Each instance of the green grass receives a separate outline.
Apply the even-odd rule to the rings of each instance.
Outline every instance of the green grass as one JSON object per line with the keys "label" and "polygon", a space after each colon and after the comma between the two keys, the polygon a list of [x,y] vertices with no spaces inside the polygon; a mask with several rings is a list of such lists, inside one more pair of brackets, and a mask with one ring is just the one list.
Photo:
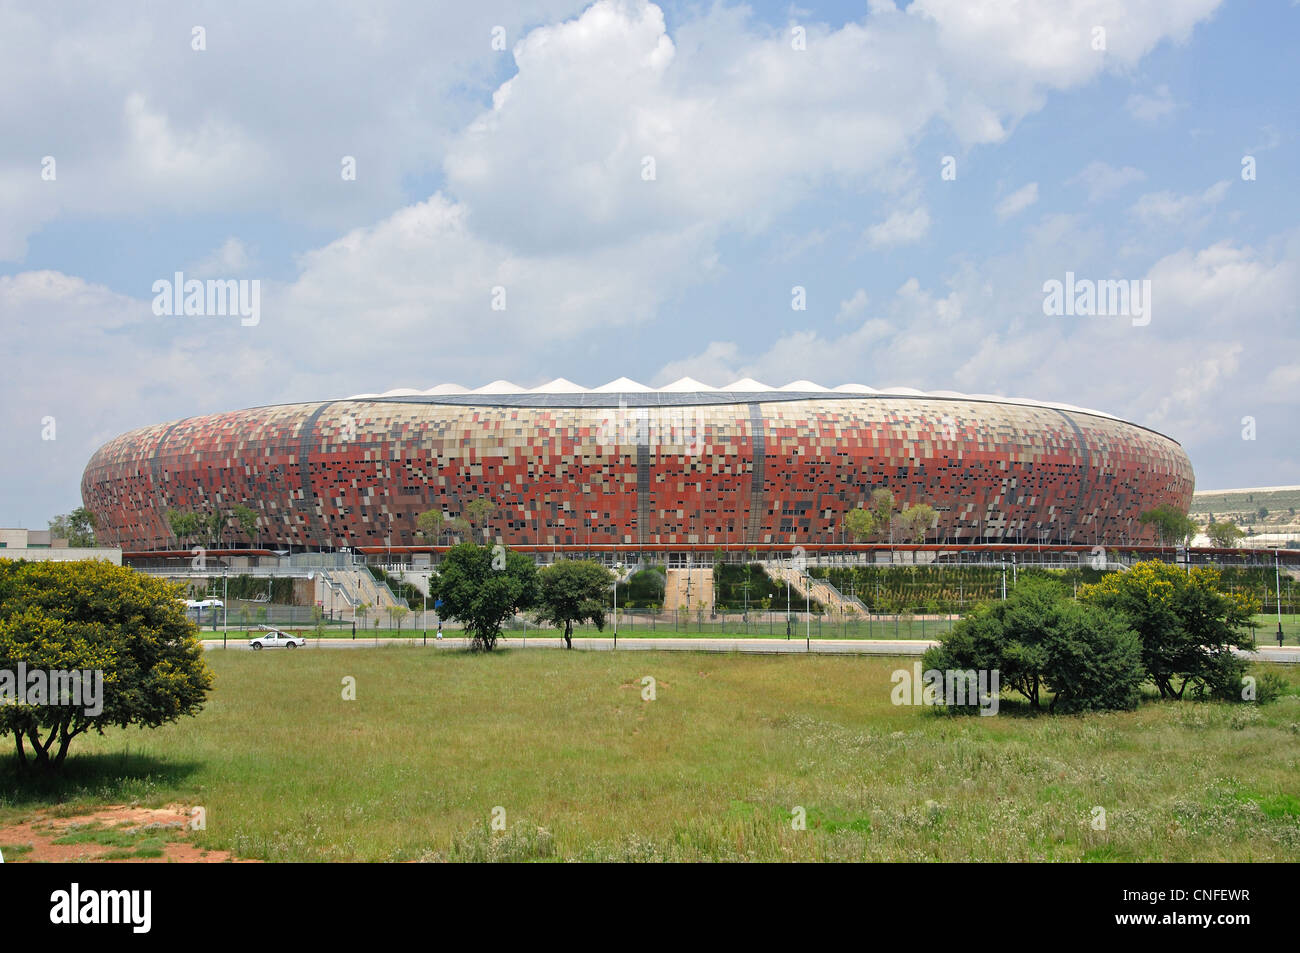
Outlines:
{"label": "green grass", "polygon": [[[1065,717],[1035,716],[1006,698],[998,717],[948,716],[929,709],[892,706],[890,674],[912,660],[849,657],[560,652],[412,653],[380,649],[351,652],[210,653],[217,687],[201,716],[154,731],[122,730],[78,740],[61,780],[29,782],[0,767],[0,823],[10,823],[55,804],[64,815],[110,803],[202,805],[208,829],[191,835],[200,846],[268,860],[1049,860],[1296,861],[1300,855],[1300,670],[1276,666],[1291,687],[1271,706],[1147,702],[1136,712]],[[642,676],[657,679],[657,699],[642,701]],[[356,678],[356,702],[340,698],[344,676]],[[1106,810],[1107,830],[1091,830],[1091,810]],[[504,809],[505,831],[489,827],[496,807]],[[791,826],[801,808],[806,830]],[[149,849],[138,840],[121,850]]]}
{"label": "green grass", "polygon": [[116,848],[101,855],[101,859],[134,859],[155,858],[163,856],[165,843],[175,837],[169,832],[147,831],[139,828],[129,829],[120,825],[110,828],[100,824],[72,825],[65,833],[54,839],[53,843],[60,845],[91,844]]}
{"label": "green grass", "polygon": [[[1256,644],[1261,647],[1276,646],[1276,634],[1278,626],[1278,617],[1276,613],[1264,613],[1253,616],[1253,620],[1259,625],[1254,631],[1254,636]],[[1300,644],[1300,614],[1291,614],[1284,611],[1281,616],[1284,645],[1295,645]]]}

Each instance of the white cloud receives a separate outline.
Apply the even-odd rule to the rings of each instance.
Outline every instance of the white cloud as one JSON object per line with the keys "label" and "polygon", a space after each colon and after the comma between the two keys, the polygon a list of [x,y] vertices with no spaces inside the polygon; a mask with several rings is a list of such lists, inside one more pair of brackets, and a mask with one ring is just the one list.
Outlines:
{"label": "white cloud", "polygon": [[908,211],[898,211],[891,214],[885,221],[868,227],[865,236],[870,247],[877,249],[896,245],[911,244],[919,241],[927,234],[931,221],[927,210],[923,207]]}
{"label": "white cloud", "polygon": [[[1123,69],[1165,37],[1181,38],[1217,4],[1202,0],[1170,10],[1165,4],[1088,0],[1049,9],[1032,4],[972,11],[970,4],[928,0],[912,4],[905,13],[880,6],[862,21],[836,29],[808,23],[807,50],[792,50],[787,30],[754,25],[744,10],[717,7],[698,19],[686,19],[670,40],[659,7],[643,3],[600,0],[575,20],[534,30],[514,50],[518,71],[494,96],[493,106],[452,143],[445,164],[449,191],[471,208],[476,232],[519,248],[592,247],[635,234],[699,224],[756,229],[815,189],[827,185],[895,188],[909,178],[910,149],[936,120],[946,123],[964,145],[1001,140],[1018,120],[1042,105],[1047,91],[1084,83],[1107,68]],[[1113,28],[1106,57],[1089,48],[1090,26],[1101,22]],[[654,181],[643,179],[645,157],[654,158]]]}
{"label": "white cloud", "polygon": [[834,319],[837,324],[861,318],[865,312],[870,300],[865,290],[859,287],[849,299],[842,301]]}
{"label": "white cloud", "polygon": [[[195,52],[190,43],[195,14],[184,6],[148,5],[127,18],[93,0],[73,0],[48,10],[0,4],[0,129],[0,260],[22,260],[28,236],[58,217],[281,210],[300,222],[336,230],[374,219],[405,201],[404,178],[436,172],[439,148],[469,116],[476,92],[489,89],[505,54],[490,50],[490,29],[500,23],[515,40],[525,25],[581,10],[584,0],[482,0],[474,4],[438,4],[401,0],[376,8],[330,0],[315,5],[308,21],[299,9],[247,0],[229,0],[202,12],[208,49]],[[358,158],[357,180],[343,183],[339,165],[344,154]],[[57,180],[41,181],[39,161],[48,154],[58,161]]]}
{"label": "white cloud", "polygon": [[683,377],[690,377],[712,386],[722,386],[741,376],[735,370],[740,349],[734,342],[710,342],[700,354],[666,364],[653,378],[655,386],[662,386]]}
{"label": "white cloud", "polygon": [[1154,122],[1172,113],[1177,107],[1168,86],[1161,84],[1151,94],[1139,93],[1132,93],[1126,101],[1126,108],[1132,117],[1145,122]]}
{"label": "white cloud", "polygon": [[1038,201],[1038,182],[1031,182],[1002,199],[995,207],[995,213],[1000,220],[1004,220],[1019,213]]}
{"label": "white cloud", "polygon": [[1131,166],[1116,168],[1102,161],[1092,161],[1079,174],[1069,180],[1070,184],[1081,182],[1088,188],[1089,200],[1094,202],[1118,191],[1129,185],[1146,179],[1145,173]]}
{"label": "white cloud", "polygon": [[1225,198],[1231,185],[1230,180],[1221,180],[1200,193],[1181,195],[1168,191],[1145,194],[1139,197],[1132,210],[1134,216],[1144,225],[1148,227],[1175,225],[1187,226],[1197,229],[1204,227],[1214,207]]}
{"label": "white cloud", "polygon": [[254,266],[255,260],[252,252],[238,238],[230,237],[208,255],[201,259],[186,266],[183,270],[187,276],[199,278],[218,277],[224,278],[241,276]]}

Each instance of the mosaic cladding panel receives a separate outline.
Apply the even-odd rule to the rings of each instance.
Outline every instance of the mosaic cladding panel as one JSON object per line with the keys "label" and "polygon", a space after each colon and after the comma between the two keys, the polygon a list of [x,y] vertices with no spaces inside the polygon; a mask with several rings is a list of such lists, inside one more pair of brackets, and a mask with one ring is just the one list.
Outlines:
{"label": "mosaic cladding panel", "polygon": [[434,507],[459,516],[468,501],[484,495],[498,502],[492,532],[507,543],[571,546],[831,542],[847,511],[880,485],[888,487],[902,503],[928,502],[939,511],[939,537],[951,541],[1038,539],[1080,543],[1154,542],[1153,531],[1138,522],[1139,513],[1165,501],[1186,507],[1193,491],[1192,467],[1178,443],[1132,424],[1076,412],[985,402],[893,397],[886,399],[822,399],[677,408],[545,408],[404,404],[373,400],[286,405],[181,420],[123,434],[97,451],[83,475],[83,500],[98,519],[100,540],[136,552],[175,545],[163,517],[168,509],[203,511],[245,503],[259,512],[261,545],[394,546],[426,543],[415,531],[417,514]]}

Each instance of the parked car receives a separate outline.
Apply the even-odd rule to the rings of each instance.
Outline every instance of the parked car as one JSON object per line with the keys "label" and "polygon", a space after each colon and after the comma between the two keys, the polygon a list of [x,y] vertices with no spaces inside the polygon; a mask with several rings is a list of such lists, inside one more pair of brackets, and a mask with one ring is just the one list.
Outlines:
{"label": "parked car", "polygon": [[306,645],[306,639],[268,626],[260,626],[262,633],[248,641],[253,650],[260,650],[264,648],[270,648],[281,647],[289,649]]}

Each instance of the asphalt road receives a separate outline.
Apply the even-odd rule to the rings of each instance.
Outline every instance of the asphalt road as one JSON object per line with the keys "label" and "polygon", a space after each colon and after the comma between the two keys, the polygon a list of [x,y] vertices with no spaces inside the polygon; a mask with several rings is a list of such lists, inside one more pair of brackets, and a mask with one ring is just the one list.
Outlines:
{"label": "asphalt road", "polygon": [[[792,639],[711,637],[685,638],[619,638],[617,648],[621,651],[687,651],[760,654],[831,654],[905,656],[917,656],[938,642],[927,640],[818,639],[807,642],[801,638]],[[360,649],[382,647],[425,648],[421,639],[372,638],[368,639],[309,639],[306,649]],[[1255,653],[1245,653],[1254,660],[1300,664],[1300,647],[1260,647]],[[503,638],[497,640],[500,648],[564,648],[563,639],[555,637]],[[582,638],[574,640],[574,650],[607,651],[614,649],[613,638]],[[430,637],[427,647],[431,649],[461,650],[468,647],[470,641],[462,637],[446,637],[440,642]],[[228,648],[245,651],[250,650],[246,637],[230,637]],[[221,639],[203,641],[205,649],[222,649]],[[290,651],[286,649],[267,649],[268,652]]]}

